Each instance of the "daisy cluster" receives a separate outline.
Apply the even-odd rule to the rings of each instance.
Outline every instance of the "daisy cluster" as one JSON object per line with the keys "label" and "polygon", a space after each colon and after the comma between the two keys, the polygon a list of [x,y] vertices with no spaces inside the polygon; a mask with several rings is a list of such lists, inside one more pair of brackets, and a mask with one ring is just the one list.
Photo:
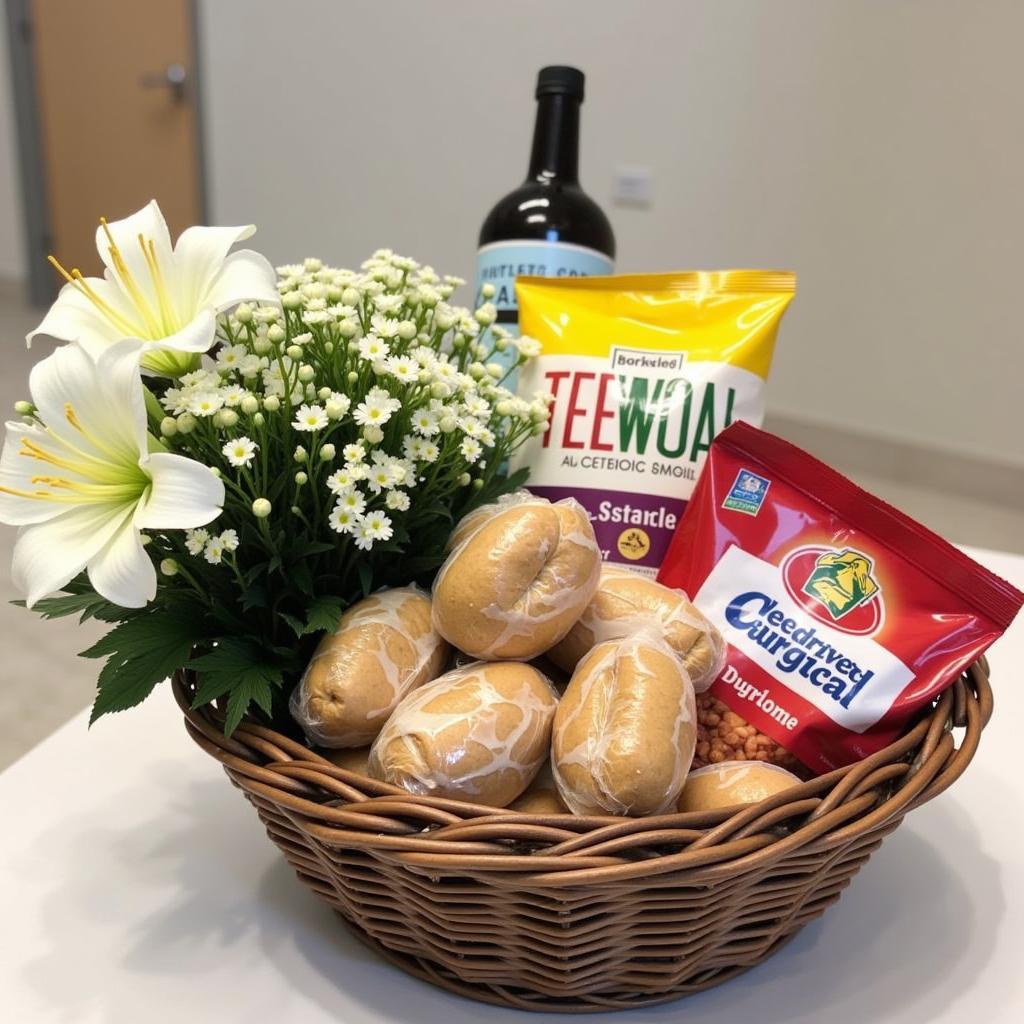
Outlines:
{"label": "daisy cluster", "polygon": [[[362,552],[411,539],[419,513],[442,502],[450,508],[461,488],[485,486],[519,445],[547,428],[551,396],[542,393],[524,399],[503,386],[507,376],[539,352],[539,344],[529,337],[514,338],[496,322],[496,311],[485,288],[483,305],[473,310],[450,303],[452,293],[464,282],[382,248],[355,271],[330,267],[315,259],[277,268],[280,305],[242,305],[220,322],[218,344],[196,369],[178,378],[159,395],[161,435],[168,446],[207,463],[224,480],[228,496],[225,518],[238,506],[265,530],[280,517],[294,517],[314,535],[329,531]],[[215,564],[229,560],[239,541],[235,529],[223,532],[193,531],[186,540],[188,552]]]}

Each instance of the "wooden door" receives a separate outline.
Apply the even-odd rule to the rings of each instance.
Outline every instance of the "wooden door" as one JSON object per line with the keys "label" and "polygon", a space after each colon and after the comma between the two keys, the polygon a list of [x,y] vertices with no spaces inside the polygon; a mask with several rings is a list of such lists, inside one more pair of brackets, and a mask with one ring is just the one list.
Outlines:
{"label": "wooden door", "polygon": [[31,0],[30,37],[34,58],[41,153],[50,236],[49,248],[66,267],[78,266],[85,274],[101,271],[94,241],[98,218],[117,219],[143,206],[150,198],[158,199],[174,238],[186,227],[201,220],[202,210],[198,121],[194,83],[193,3],[185,0]]}

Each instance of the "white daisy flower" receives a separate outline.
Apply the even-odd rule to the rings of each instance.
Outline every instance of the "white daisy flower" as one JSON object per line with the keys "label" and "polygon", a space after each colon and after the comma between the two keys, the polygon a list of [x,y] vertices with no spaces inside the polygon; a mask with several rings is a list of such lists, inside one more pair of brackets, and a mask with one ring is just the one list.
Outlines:
{"label": "white daisy flower", "polygon": [[429,437],[438,433],[439,428],[438,424],[439,418],[436,414],[429,409],[425,408],[421,408],[414,413],[412,417],[412,428],[416,433],[425,437]]}
{"label": "white daisy flower", "polygon": [[411,505],[409,495],[404,492],[396,490],[389,490],[385,497],[385,501],[387,508],[397,511],[407,511]]}
{"label": "white daisy flower", "polygon": [[387,423],[390,419],[394,410],[392,406],[391,400],[375,395],[372,390],[367,396],[366,400],[358,405],[353,415],[355,422],[361,426],[375,426],[379,427]]}
{"label": "white daisy flower", "polygon": [[160,400],[165,410],[174,415],[178,415],[186,411],[187,407],[188,394],[185,390],[177,388],[168,388]]}
{"label": "white daisy flower", "polygon": [[418,460],[422,460],[422,456],[423,448],[426,443],[422,437],[409,435],[402,440],[402,449],[407,459]]}
{"label": "white daisy flower", "polygon": [[366,450],[362,444],[358,443],[351,443],[344,446],[343,451],[343,457],[346,463],[358,463],[363,461],[366,456]]}
{"label": "white daisy flower", "polygon": [[367,483],[374,494],[378,494],[392,485],[393,477],[390,466],[385,463],[381,463],[369,468]]}
{"label": "white daisy flower", "polygon": [[300,407],[292,424],[293,429],[299,431],[310,432],[322,429],[328,425],[328,418],[324,409],[318,405],[303,404]]}
{"label": "white daisy flower", "polygon": [[433,463],[438,460],[440,453],[440,449],[434,442],[426,441],[421,448],[420,461],[427,463]]}
{"label": "white daisy flower", "polygon": [[331,313],[325,309],[307,309],[302,314],[302,322],[310,326],[322,324],[333,323],[335,319]]}
{"label": "white daisy flower", "polygon": [[336,420],[340,419],[349,411],[351,404],[350,398],[346,395],[336,392],[331,392],[325,402],[325,410],[329,419]]}
{"label": "white daisy flower", "polygon": [[251,439],[243,436],[228,442],[222,447],[222,452],[232,466],[241,467],[249,465],[253,460],[258,447]]}
{"label": "white daisy flower", "polygon": [[219,392],[224,401],[224,405],[229,408],[237,406],[248,393],[245,388],[238,384],[234,384],[220,388]]}
{"label": "white daisy flower", "polygon": [[524,335],[515,340],[520,353],[528,358],[532,358],[538,356],[542,349],[541,343],[537,339]]}
{"label": "white daisy flower", "polygon": [[328,522],[331,528],[337,532],[343,534],[354,534],[360,522],[360,515],[340,506],[335,506],[328,518]]}
{"label": "white daisy flower", "polygon": [[249,354],[242,358],[239,362],[237,366],[238,373],[245,379],[252,379],[258,376],[260,372],[267,364],[266,357],[262,357],[254,354]]}
{"label": "white daisy flower", "polygon": [[245,345],[238,344],[221,348],[216,355],[216,362],[218,367],[228,370],[232,370],[236,368],[240,360],[248,354],[248,350]]}
{"label": "white daisy flower", "polygon": [[[375,296],[373,302],[377,311],[384,314],[397,312],[402,307],[404,300],[402,296],[398,295],[386,295],[383,294]],[[389,273],[386,278],[391,279],[391,275]],[[399,283],[401,278],[399,274]]]}
{"label": "white daisy flower", "polygon": [[356,481],[351,471],[347,467],[335,471],[326,479],[326,485],[331,492],[337,494],[342,494],[352,489],[355,485]]}
{"label": "white daisy flower", "polygon": [[464,404],[465,411],[468,415],[485,419],[489,418],[491,411],[490,403],[485,399],[477,395],[474,395],[467,398]]}
{"label": "white daisy flower", "polygon": [[362,550],[369,550],[375,541],[381,540],[386,541],[392,537],[393,531],[390,518],[382,512],[376,511],[362,517],[356,532],[356,546]]}
{"label": "white daisy flower", "polygon": [[225,551],[235,551],[239,546],[239,540],[237,532],[233,529],[227,529],[220,534],[218,540]]}
{"label": "white daisy flower", "polygon": [[346,509],[356,515],[360,514],[366,509],[366,498],[360,491],[353,489],[338,496],[336,507]]}
{"label": "white daisy flower", "polygon": [[417,363],[412,359],[408,357],[390,357],[386,363],[386,369],[390,374],[403,383],[409,383],[416,380],[420,369]]}
{"label": "white daisy flower", "polygon": [[379,337],[385,339],[390,339],[398,336],[399,325],[399,321],[395,319],[387,317],[380,313],[374,313],[371,318],[371,326],[375,334]]}
{"label": "white daisy flower", "polygon": [[209,531],[203,528],[187,530],[185,534],[185,544],[189,553],[194,556],[201,554],[210,536]]}
{"label": "white daisy flower", "polygon": [[219,392],[203,390],[190,394],[186,402],[186,410],[196,416],[203,417],[211,416],[219,410],[224,404],[224,399]]}
{"label": "white daisy flower", "polygon": [[203,551],[203,555],[207,562],[214,564],[221,564],[225,548],[219,537],[214,537],[207,541]]}
{"label": "white daisy flower", "polygon": [[386,359],[390,354],[390,348],[386,342],[374,335],[367,335],[358,342],[358,351],[360,356],[367,361],[373,362]]}
{"label": "white daisy flower", "polygon": [[479,460],[482,453],[482,447],[479,441],[471,437],[465,437],[460,444],[460,452],[467,462],[471,464]]}

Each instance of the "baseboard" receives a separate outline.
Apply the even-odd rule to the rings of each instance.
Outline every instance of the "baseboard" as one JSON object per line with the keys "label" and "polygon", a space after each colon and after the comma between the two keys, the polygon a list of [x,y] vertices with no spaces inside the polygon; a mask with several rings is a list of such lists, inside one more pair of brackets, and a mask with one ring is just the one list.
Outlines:
{"label": "baseboard", "polygon": [[1024,468],[1010,462],[965,455],[914,442],[872,436],[780,413],[768,413],[765,425],[767,429],[806,449],[840,471],[856,478],[858,473],[885,477],[909,486],[931,489],[998,504],[1024,512]]}

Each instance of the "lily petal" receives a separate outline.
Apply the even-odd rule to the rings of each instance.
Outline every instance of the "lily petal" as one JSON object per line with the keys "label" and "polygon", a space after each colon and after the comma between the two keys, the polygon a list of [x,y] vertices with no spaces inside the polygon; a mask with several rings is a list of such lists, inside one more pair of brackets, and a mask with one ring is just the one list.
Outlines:
{"label": "lily petal", "polygon": [[[125,302],[119,290],[104,279],[86,278],[86,283],[119,317],[117,322],[100,311],[94,303],[74,285],[65,285],[41,323],[25,336],[28,347],[39,335],[60,341],[77,342],[95,359],[110,345],[133,333],[142,333],[135,314]],[[127,331],[129,326],[136,328],[131,332]]]}
{"label": "lily petal", "polygon": [[174,258],[176,279],[175,286],[180,309],[189,310],[208,305],[205,298],[224,263],[232,246],[256,233],[255,225],[232,227],[193,226],[185,230],[178,239],[174,251]]}
{"label": "lily petal", "polygon": [[180,455],[159,452],[151,454],[145,465],[152,477],[152,484],[147,496],[140,502],[134,518],[135,527],[142,529],[187,529],[206,525],[221,513],[225,495],[224,484],[206,466]]}
{"label": "lily petal", "polygon": [[25,594],[28,607],[32,607],[38,600],[58,590],[79,574],[90,561],[131,518],[132,507],[114,508],[107,505],[79,505],[46,522],[23,527],[16,542],[13,555],[11,576],[16,588]]}
{"label": "lily petal", "polygon": [[[0,458],[0,521],[10,525],[24,526],[51,520],[67,510],[65,505],[10,493],[11,490],[30,492],[40,488],[32,483],[32,477],[40,474],[40,467],[36,461],[20,454],[22,437],[45,446],[48,438],[47,432],[37,426],[15,421],[6,422],[6,438]],[[65,470],[62,475],[71,476]],[[82,479],[75,473],[74,479]]]}
{"label": "lily petal", "polygon": [[216,318],[211,308],[200,309],[189,323],[175,333],[157,341],[146,344],[146,350],[172,349],[177,351],[194,352],[206,352],[214,345],[216,333]]}
{"label": "lily petal", "polygon": [[[107,226],[132,281],[152,310],[156,310],[159,305],[157,292],[146,255],[139,241],[140,234],[147,243],[153,243],[156,260],[160,267],[166,269],[172,266],[172,245],[166,222],[156,200],[151,200],[148,204],[135,213],[121,220],[110,222]],[[107,269],[107,281],[123,284],[123,276],[111,252],[107,233],[102,226],[96,230],[96,247]]]}
{"label": "lily petal", "polygon": [[143,607],[156,596],[157,578],[153,563],[143,548],[138,531],[128,520],[88,564],[89,581],[97,593],[118,606],[129,608]]}
{"label": "lily petal", "polygon": [[[139,343],[129,339],[107,348],[96,363],[78,346],[64,346],[34,366],[30,376],[30,389],[41,418],[48,428],[74,446],[98,458],[109,459],[113,452],[124,461],[133,463],[146,448],[146,415],[138,368]],[[69,421],[69,407],[80,427]]]}
{"label": "lily petal", "polygon": [[221,313],[244,301],[254,301],[275,305],[280,305],[280,295],[277,289],[274,269],[265,257],[253,250],[240,250],[228,257],[205,297],[204,302]]}

